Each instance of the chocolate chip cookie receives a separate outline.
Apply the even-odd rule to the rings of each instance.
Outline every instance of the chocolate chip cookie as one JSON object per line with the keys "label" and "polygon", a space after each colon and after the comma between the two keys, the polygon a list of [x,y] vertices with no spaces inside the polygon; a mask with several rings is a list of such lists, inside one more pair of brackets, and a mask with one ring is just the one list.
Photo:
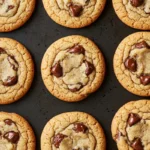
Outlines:
{"label": "chocolate chip cookie", "polygon": [[30,87],[33,79],[34,73],[34,67],[32,59],[29,53],[25,47],[23,45],[16,41],[12,39],[6,38],[0,38],[0,104],[8,104],[16,101],[26,94],[26,93]]}
{"label": "chocolate chip cookie", "polygon": [[138,101],[133,101],[128,103],[121,107],[115,115],[113,120],[112,123],[112,134],[113,138],[116,142],[118,147],[118,150],[149,150],[150,148],[150,138],[149,134],[150,128],[150,101],[148,100],[140,100]]}
{"label": "chocolate chip cookie", "polygon": [[30,17],[34,9],[35,5],[35,0],[4,0],[0,0],[0,32],[8,32],[16,29],[23,25]]}
{"label": "chocolate chip cookie", "polygon": [[104,150],[106,149],[106,145],[105,136],[102,128],[98,122],[90,115],[82,112],[67,112],[69,113],[64,113],[56,116],[49,121],[46,125],[42,133],[41,140],[41,150],[58,150],[56,149],[63,150]]}
{"label": "chocolate chip cookie", "polygon": [[43,0],[43,2],[45,9],[50,17],[57,23],[63,26],[65,26],[71,28],[79,28],[87,26],[94,22],[100,15],[102,12],[104,8],[106,0]]}
{"label": "chocolate chip cookie", "polygon": [[32,129],[26,120],[17,114],[13,113],[0,112],[0,150],[35,150],[35,147],[36,143],[34,134]]}
{"label": "chocolate chip cookie", "polygon": [[116,13],[122,22],[123,22],[129,26],[133,28],[144,30],[150,30],[150,4],[149,0],[113,0],[113,5]]}
{"label": "chocolate chip cookie", "polygon": [[126,89],[134,94],[141,96],[150,96],[150,33],[146,32],[140,32],[132,34],[124,39],[119,45],[115,53],[114,58],[114,70],[117,78],[124,88],[126,88]]}
{"label": "chocolate chip cookie", "polygon": [[105,66],[104,59],[100,51],[96,45],[90,40],[87,38],[81,36],[75,35],[71,36],[70,36],[62,38],[52,44],[48,49],[45,54],[43,58],[41,67],[42,77],[45,84],[47,88],[53,95],[62,100],[70,102],[73,102],[81,100],[85,98],[91,93],[97,90],[100,86],[103,80],[105,72]]}

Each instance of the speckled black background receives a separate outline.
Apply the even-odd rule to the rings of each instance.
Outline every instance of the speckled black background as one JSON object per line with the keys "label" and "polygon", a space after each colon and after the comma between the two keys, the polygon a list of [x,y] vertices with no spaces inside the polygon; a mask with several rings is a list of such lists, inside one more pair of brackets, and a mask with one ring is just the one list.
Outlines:
{"label": "speckled black background", "polygon": [[[122,105],[131,100],[137,100],[141,98],[134,95],[125,90],[118,82],[114,74],[112,62],[114,53],[118,45],[122,39],[128,35],[137,31],[138,30],[132,29],[121,22],[117,17],[113,9],[111,0],[107,0],[106,6],[102,14],[98,20],[90,26],[82,29],[71,29],[63,27],[57,24],[50,19],[44,10],[43,5],[41,0],[37,0],[36,8],[33,15],[30,19],[24,26],[17,30],[9,33],[0,33],[0,37],[8,37],[13,38],[17,40],[23,44],[30,52],[33,58],[35,65],[35,77],[31,88],[27,94],[19,101],[9,105],[0,105],[0,111],[15,112],[21,115],[27,119],[34,129],[37,140],[37,150],[40,150],[40,138],[42,130],[48,120],[54,116],[60,113],[70,111],[83,111],[89,113],[95,117],[99,121],[103,127],[106,135],[107,141],[107,150],[117,150],[116,144],[111,137],[111,122],[113,117],[115,113]],[[93,40],[99,47],[104,55],[106,62],[106,68],[107,72],[103,84],[99,90],[91,95],[83,101],[76,103],[67,103],[59,100],[50,94],[45,87],[41,78],[40,67],[42,58],[48,46],[56,40],[62,37],[75,34],[78,35],[82,35],[87,37]]]}

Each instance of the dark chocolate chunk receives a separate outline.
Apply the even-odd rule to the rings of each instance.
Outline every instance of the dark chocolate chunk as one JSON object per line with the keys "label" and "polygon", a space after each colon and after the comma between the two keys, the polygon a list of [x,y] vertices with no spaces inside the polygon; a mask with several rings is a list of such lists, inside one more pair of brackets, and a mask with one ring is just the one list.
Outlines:
{"label": "dark chocolate chunk", "polygon": [[91,74],[95,68],[94,69],[94,65],[87,61],[85,61],[86,68],[85,73],[87,76]]}
{"label": "dark chocolate chunk", "polygon": [[11,61],[11,58],[17,65],[18,63],[14,57],[15,56],[8,56],[7,58],[9,62],[13,69],[13,70],[17,71],[18,69],[19,68],[15,66]]}
{"label": "dark chocolate chunk", "polygon": [[7,12],[15,7],[16,6],[10,5],[9,4],[7,11]]}
{"label": "dark chocolate chunk", "polygon": [[81,5],[73,4],[74,3],[70,3],[68,4],[69,8],[69,9],[71,16],[78,17],[80,16],[82,11],[83,11],[83,7]]}
{"label": "dark chocolate chunk", "polygon": [[5,124],[9,125],[13,125],[11,124],[14,123],[11,119],[8,119],[4,120]]}
{"label": "dark chocolate chunk", "polygon": [[145,75],[143,76],[144,75],[140,76],[140,80],[141,84],[146,85],[150,84],[150,75]]}
{"label": "dark chocolate chunk", "polygon": [[144,1],[145,0],[130,0],[131,5],[135,7],[138,7],[142,5]]}
{"label": "dark chocolate chunk", "polygon": [[141,119],[138,114],[132,113],[129,114],[128,123],[130,127],[134,125],[140,121]]}
{"label": "dark chocolate chunk", "polygon": [[138,43],[137,44],[136,42],[135,47],[139,49],[143,48],[147,47],[145,48],[150,48],[150,46],[144,41]]}
{"label": "dark chocolate chunk", "polygon": [[74,131],[78,133],[81,132],[85,133],[88,129],[87,126],[86,126],[82,123],[75,123],[73,129]]}
{"label": "dark chocolate chunk", "polygon": [[18,132],[10,131],[6,133],[5,133],[3,137],[9,141],[9,142],[13,143],[17,143],[19,139],[19,133]]}
{"label": "dark chocolate chunk", "polygon": [[79,88],[71,88],[73,89],[69,88],[69,90],[72,92],[76,92],[80,90],[83,86],[82,83],[77,83],[81,85],[80,86]]}
{"label": "dark chocolate chunk", "polygon": [[58,133],[58,134],[54,136],[53,141],[54,146],[57,148],[59,148],[60,144],[65,137],[67,137],[67,136],[60,133]]}
{"label": "dark chocolate chunk", "polygon": [[144,150],[142,143],[140,139],[141,138],[136,138],[138,139],[135,139],[131,145],[131,147],[135,150]]}
{"label": "dark chocolate chunk", "polygon": [[3,80],[3,85],[6,86],[11,86],[16,84],[18,80],[18,77],[17,76],[13,76],[13,77],[8,76],[6,80],[4,82]]}
{"label": "dark chocolate chunk", "polygon": [[137,64],[135,59],[133,58],[128,57],[125,61],[124,64],[127,69],[133,72],[135,72],[137,69]]}
{"label": "dark chocolate chunk", "polygon": [[58,62],[52,67],[51,71],[53,75],[57,77],[61,77],[63,74],[63,70],[59,62]]}
{"label": "dark chocolate chunk", "polygon": [[0,46],[0,54],[5,54],[7,52],[2,48]]}
{"label": "dark chocolate chunk", "polygon": [[83,54],[85,53],[85,49],[80,45],[75,45],[75,46],[69,49],[68,52],[72,53]]}

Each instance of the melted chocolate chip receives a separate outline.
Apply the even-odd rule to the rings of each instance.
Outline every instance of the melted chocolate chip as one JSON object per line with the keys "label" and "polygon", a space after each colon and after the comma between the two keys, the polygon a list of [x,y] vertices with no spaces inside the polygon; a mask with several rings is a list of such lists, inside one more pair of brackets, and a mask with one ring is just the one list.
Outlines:
{"label": "melted chocolate chip", "polygon": [[69,8],[69,9],[71,16],[78,17],[80,16],[82,11],[83,11],[83,7],[81,5],[73,4],[74,3],[70,3],[68,4]]}
{"label": "melted chocolate chip", "polygon": [[133,72],[135,72],[137,69],[137,64],[135,59],[133,58],[128,57],[125,61],[124,64],[127,69]]}
{"label": "melted chocolate chip", "polygon": [[14,123],[11,119],[8,119],[4,120],[5,124],[9,125],[13,125],[11,124]]}
{"label": "melted chocolate chip", "polygon": [[7,78],[3,83],[4,86],[11,86],[16,84],[18,80],[18,77],[17,76],[13,76],[13,77],[8,76]]}
{"label": "melted chocolate chip", "polygon": [[78,133],[81,132],[85,133],[88,129],[87,126],[86,126],[82,123],[75,123],[73,129],[74,131]]}
{"label": "melted chocolate chip", "polygon": [[142,5],[144,1],[145,0],[130,0],[132,6],[134,7],[138,7]]}
{"label": "melted chocolate chip", "polygon": [[7,52],[2,48],[0,46],[0,54],[5,54]]}
{"label": "melted chocolate chip", "polygon": [[144,41],[138,43],[137,44],[136,42],[135,47],[139,49],[144,48],[150,48],[150,46]]}
{"label": "melted chocolate chip", "polygon": [[15,7],[16,6],[10,5],[9,4],[7,11],[7,12]]}
{"label": "melted chocolate chip", "polygon": [[115,136],[115,140],[119,140],[122,135],[121,131],[120,133],[119,131]]}
{"label": "melted chocolate chip", "polygon": [[18,63],[14,57],[15,56],[8,56],[7,58],[9,62],[13,69],[13,70],[17,71],[18,69],[19,68],[15,66],[11,61],[11,58],[17,65]]}
{"label": "melted chocolate chip", "polygon": [[83,86],[82,83],[77,83],[81,85],[80,86],[79,88],[71,88],[73,89],[69,88],[69,90],[72,92],[76,92],[80,90]]}
{"label": "melted chocolate chip", "polygon": [[150,84],[150,75],[143,75],[145,76],[140,76],[140,80],[141,84],[146,85]]}
{"label": "melted chocolate chip", "polygon": [[68,52],[72,53],[83,54],[85,53],[85,49],[80,45],[75,45],[75,46],[69,49]]}
{"label": "melted chocolate chip", "polygon": [[53,75],[57,77],[61,77],[63,74],[63,70],[59,62],[58,62],[52,67],[51,71]]}
{"label": "melted chocolate chip", "polygon": [[5,133],[3,137],[9,141],[9,142],[13,143],[17,143],[19,139],[19,133],[18,132],[10,131],[6,133]]}
{"label": "melted chocolate chip", "polygon": [[87,61],[85,61],[86,68],[85,73],[87,76],[91,74],[95,68],[94,69],[94,65]]}
{"label": "melted chocolate chip", "polygon": [[143,150],[144,149],[141,141],[140,138],[136,138],[138,139],[135,139],[131,145],[131,147],[135,150]]}
{"label": "melted chocolate chip", "polygon": [[129,113],[128,123],[130,127],[139,122],[141,119],[139,116],[139,115],[132,113],[130,115]]}
{"label": "melted chocolate chip", "polygon": [[60,144],[65,137],[67,137],[67,136],[60,133],[58,133],[58,134],[54,136],[53,141],[54,146],[57,148],[59,148]]}

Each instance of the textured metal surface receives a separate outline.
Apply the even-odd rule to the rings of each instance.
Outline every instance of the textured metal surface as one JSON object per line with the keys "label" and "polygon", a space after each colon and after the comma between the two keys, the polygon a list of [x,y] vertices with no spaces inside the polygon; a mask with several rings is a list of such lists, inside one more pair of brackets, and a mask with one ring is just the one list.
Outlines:
{"label": "textured metal surface", "polygon": [[[111,122],[113,117],[115,113],[122,105],[131,100],[136,100],[141,98],[132,94],[131,94],[121,87],[116,78],[113,71],[112,62],[114,53],[117,46],[123,38],[132,33],[136,31],[136,30],[130,28],[125,25],[119,20],[115,14],[110,0],[108,0],[104,11],[99,19],[95,23],[88,27],[81,29],[69,29],[56,24],[49,18],[44,9],[41,0],[37,0],[36,10],[31,18],[24,26],[17,30],[10,33],[0,33],[0,37],[8,37],[13,38],[19,41],[26,46],[31,53],[33,57],[35,64],[35,77],[31,88],[29,92],[22,99],[15,103],[8,105],[0,106],[0,111],[15,112],[25,117],[29,121],[33,128],[35,132],[37,140],[37,150],[40,150],[40,136],[43,128],[47,121],[52,117],[60,113],[70,111],[83,111],[89,113],[95,117],[99,121],[103,127],[107,138],[107,150],[117,150],[116,144],[111,137]],[[43,83],[41,77],[40,69],[41,61],[42,57],[48,46],[56,40],[62,37],[75,34],[83,35],[90,38],[99,46],[105,57],[107,68],[107,72],[106,76],[102,86],[97,92],[92,94],[86,99],[80,102],[76,103],[68,103],[61,101],[54,97],[48,92]]]}

